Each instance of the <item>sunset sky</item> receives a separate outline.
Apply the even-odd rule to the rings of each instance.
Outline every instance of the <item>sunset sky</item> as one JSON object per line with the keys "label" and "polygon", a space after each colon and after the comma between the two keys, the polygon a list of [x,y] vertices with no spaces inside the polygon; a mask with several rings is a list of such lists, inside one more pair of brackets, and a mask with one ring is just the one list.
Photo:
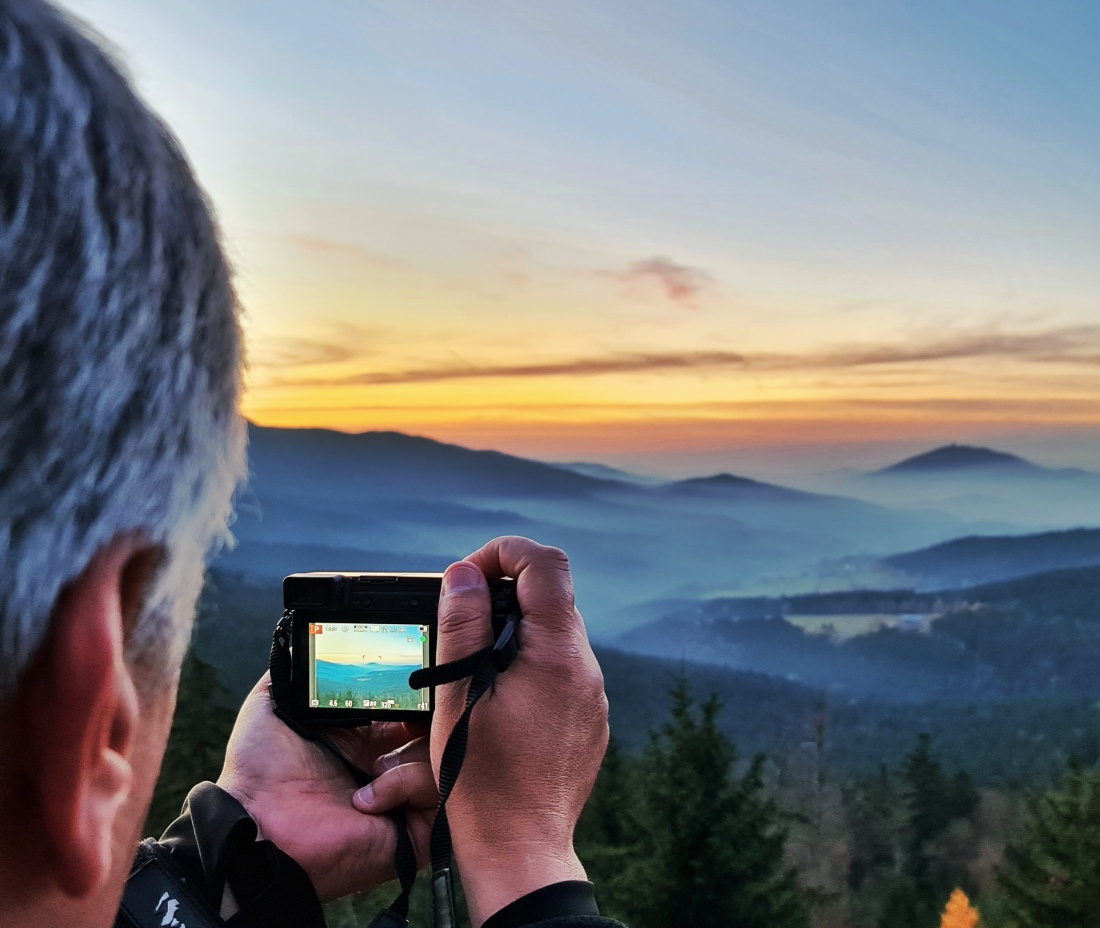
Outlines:
{"label": "sunset sky", "polygon": [[251,365],[245,412],[261,424],[405,431],[547,459],[587,459],[671,474],[729,469],[760,474],[871,465],[948,440],[991,444],[1048,462],[1100,467],[1100,54],[1100,3],[1053,0],[756,0],[515,3],[321,0],[75,0],[65,4],[113,42],[144,94],[178,133],[222,219],[246,313]]}

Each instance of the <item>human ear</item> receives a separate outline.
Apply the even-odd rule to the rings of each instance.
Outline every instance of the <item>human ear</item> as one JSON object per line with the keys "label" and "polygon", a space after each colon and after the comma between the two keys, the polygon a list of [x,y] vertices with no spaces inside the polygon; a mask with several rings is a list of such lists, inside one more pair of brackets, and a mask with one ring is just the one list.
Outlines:
{"label": "human ear", "polygon": [[101,550],[81,575],[67,585],[56,605],[43,649],[26,679],[28,757],[32,762],[26,772],[32,783],[50,853],[46,856],[56,884],[71,897],[84,898],[103,888],[112,870],[112,841],[118,816],[131,791],[133,738],[140,708],[134,677],[123,656],[127,634],[141,606],[145,583],[157,559],[155,550],[133,538],[123,536]]}

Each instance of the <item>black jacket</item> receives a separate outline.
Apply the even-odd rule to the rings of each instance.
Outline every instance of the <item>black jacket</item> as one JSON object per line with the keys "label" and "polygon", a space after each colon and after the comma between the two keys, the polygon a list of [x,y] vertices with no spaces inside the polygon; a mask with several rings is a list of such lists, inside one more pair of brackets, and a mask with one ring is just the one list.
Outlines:
{"label": "black jacket", "polygon": [[[114,928],[222,928],[325,928],[324,913],[308,876],[296,862],[269,841],[257,841],[257,827],[240,803],[212,783],[201,783],[190,791],[180,816],[156,842],[149,838],[141,844]],[[491,916],[482,928],[624,928],[619,923],[599,916],[590,882],[570,882],[551,885],[523,897]],[[230,885],[241,910],[225,922],[218,917],[225,885]]]}

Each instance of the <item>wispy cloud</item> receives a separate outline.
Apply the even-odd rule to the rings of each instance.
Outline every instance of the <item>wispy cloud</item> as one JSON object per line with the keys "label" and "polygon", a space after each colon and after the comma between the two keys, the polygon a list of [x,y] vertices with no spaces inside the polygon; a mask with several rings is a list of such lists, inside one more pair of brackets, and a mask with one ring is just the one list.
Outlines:
{"label": "wispy cloud", "polygon": [[600,272],[604,276],[609,277],[629,286],[644,285],[657,287],[669,301],[692,306],[696,298],[715,284],[715,278],[707,271],[677,262],[665,256],[655,256],[634,262],[624,269]]}
{"label": "wispy cloud", "polygon": [[871,368],[967,359],[1000,358],[1026,362],[1100,365],[1100,325],[1086,325],[1028,333],[970,332],[918,343],[866,344],[842,345],[815,352],[797,353],[746,353],[726,351],[632,352],[534,362],[495,365],[453,364],[393,371],[366,372],[335,380],[294,381],[294,385],[374,385],[466,380],[478,378],[531,378],[665,372],[699,369],[704,370],[803,371]]}
{"label": "wispy cloud", "polygon": [[[1078,325],[1025,333],[1003,333],[985,330],[957,334],[916,344],[890,345],[857,345],[843,346],[805,357],[809,367],[842,368],[973,358],[1003,358],[1031,362],[1044,362],[1096,364],[1100,350],[1100,325]],[[774,355],[776,366],[786,366],[798,356]]]}
{"label": "wispy cloud", "polygon": [[303,337],[271,336],[259,338],[252,351],[251,366],[255,369],[273,369],[282,370],[328,364],[333,364],[370,357],[376,352],[369,346],[379,338],[379,333],[358,326],[344,325],[333,327],[323,333],[312,333]]}

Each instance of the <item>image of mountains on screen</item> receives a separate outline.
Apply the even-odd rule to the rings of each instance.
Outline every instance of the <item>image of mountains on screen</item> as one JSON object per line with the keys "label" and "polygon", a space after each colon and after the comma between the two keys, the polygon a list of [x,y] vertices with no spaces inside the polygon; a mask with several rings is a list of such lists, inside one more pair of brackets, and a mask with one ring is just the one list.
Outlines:
{"label": "image of mountains on screen", "polygon": [[312,706],[326,708],[365,708],[419,710],[428,708],[428,691],[412,690],[408,682],[410,674],[426,665],[428,630],[426,626],[404,624],[380,624],[325,623],[310,625],[310,697]]}

